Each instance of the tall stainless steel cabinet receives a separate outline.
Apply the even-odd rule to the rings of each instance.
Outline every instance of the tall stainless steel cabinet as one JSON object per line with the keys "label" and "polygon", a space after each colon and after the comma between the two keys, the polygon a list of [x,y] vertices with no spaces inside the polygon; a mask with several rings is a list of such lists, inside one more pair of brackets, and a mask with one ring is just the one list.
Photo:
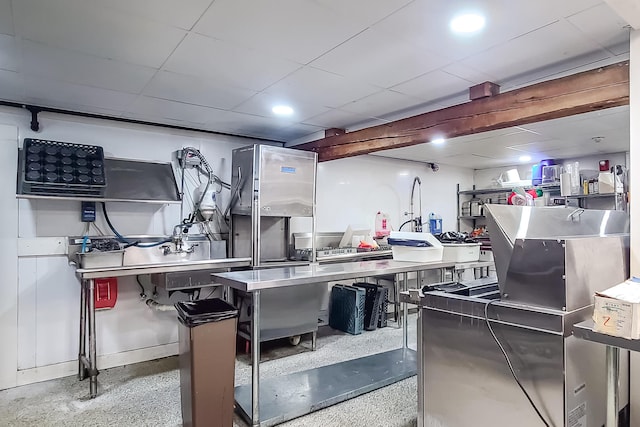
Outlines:
{"label": "tall stainless steel cabinet", "polygon": [[311,231],[315,236],[315,213],[317,153],[265,145],[255,145],[234,150],[232,158],[232,195],[233,199],[231,224],[232,228],[231,253],[233,257],[251,257],[253,266],[260,266],[270,262],[281,262],[288,260],[289,250],[290,221],[292,217],[311,218]]}

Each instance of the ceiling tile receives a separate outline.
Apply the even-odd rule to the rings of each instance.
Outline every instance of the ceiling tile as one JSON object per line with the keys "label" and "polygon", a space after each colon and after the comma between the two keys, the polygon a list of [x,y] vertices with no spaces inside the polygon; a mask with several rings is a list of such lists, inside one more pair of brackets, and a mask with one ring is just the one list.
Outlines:
{"label": "ceiling tile", "polygon": [[148,85],[144,88],[144,94],[153,97],[193,104],[223,109],[230,109],[253,96],[256,92],[252,90],[219,84],[214,80],[165,71],[161,71],[156,74]]}
{"label": "ceiling tile", "polygon": [[141,95],[126,109],[127,113],[132,113],[140,117],[144,117],[151,121],[158,119],[169,119],[175,121],[202,124],[209,122],[214,117],[222,111],[212,108],[148,97]]}
{"label": "ceiling tile", "polygon": [[595,43],[605,48],[612,48],[617,49],[618,45],[625,44],[628,46],[630,34],[626,21],[618,16],[607,4],[603,3],[599,5],[573,15],[566,19],[581,31],[587,37]]}
{"label": "ceiling tile", "polygon": [[386,30],[396,39],[403,39],[427,50],[447,58],[458,60],[477,53],[549,24],[557,20],[559,15],[564,16],[576,13],[600,2],[599,0],[574,0],[558,2],[554,0],[541,0],[534,2],[515,2],[507,0],[486,0],[474,2],[474,6],[486,15],[487,27],[480,33],[471,37],[457,36],[451,33],[448,28],[449,22],[459,11],[459,2],[445,2],[415,1],[374,26]]}
{"label": "ceiling tile", "polygon": [[23,76],[17,72],[0,70],[0,99],[8,101],[20,102],[24,99],[23,80]]}
{"label": "ceiling tile", "polygon": [[387,123],[387,121],[373,118],[350,112],[338,109],[332,109],[326,112],[305,120],[305,123],[318,126],[324,129],[335,128],[339,128],[347,130],[352,130],[352,125],[356,123],[366,122],[371,123],[370,126]]}
{"label": "ceiling tile", "polygon": [[355,79],[351,79],[311,67],[306,66],[293,73],[272,86],[268,89],[269,93],[290,97],[296,96],[303,102],[314,103],[335,109],[340,106],[380,91],[378,88]]}
{"label": "ceiling tile", "polygon": [[228,85],[260,91],[297,69],[301,66],[293,62],[280,59],[270,55],[196,34],[190,34],[171,56],[165,65],[167,70],[179,73],[198,76],[211,81],[218,85]]}
{"label": "ceiling tile", "polygon": [[389,90],[384,90],[345,105],[340,107],[341,110],[348,111],[370,117],[379,117],[385,114],[389,111],[395,111],[402,110],[409,107],[413,107],[420,104],[425,104],[422,100]]}
{"label": "ceiling tile", "polygon": [[188,30],[192,28],[198,20],[211,4],[213,0],[192,0],[186,1],[164,0],[110,0],[106,1],[100,0],[91,0],[92,4],[129,15],[133,15],[142,18]]}
{"label": "ceiling tile", "polygon": [[425,74],[414,79],[392,87],[392,90],[414,97],[429,101],[437,100],[437,99],[449,96],[453,93],[468,93],[468,88],[474,84],[461,78],[440,70],[436,70]]}
{"label": "ceiling tile", "polygon": [[278,132],[278,138],[275,139],[287,142],[295,140],[324,130],[323,128],[316,126],[301,124],[296,124],[289,127],[283,129]]}
{"label": "ceiling tile", "polygon": [[36,99],[40,100],[47,106],[63,108],[69,108],[76,111],[83,111],[86,106],[121,111],[127,108],[136,99],[136,95],[126,93],[58,81],[49,80],[38,77],[25,77],[25,95],[27,99],[35,100]]}
{"label": "ceiling tile", "polygon": [[15,39],[13,36],[0,34],[0,69],[12,71],[19,71],[19,65],[18,61],[19,57]]}
{"label": "ceiling tile", "polygon": [[593,61],[607,57],[608,53],[589,40],[585,39],[583,35],[572,26],[565,21],[559,21],[534,31],[464,60],[462,64],[505,78],[522,74],[528,75],[533,70],[538,70],[550,65],[563,62],[590,53],[589,61]]}
{"label": "ceiling tile", "polygon": [[328,8],[336,15],[343,17],[364,27],[368,27],[395,12],[413,1],[414,0],[350,0],[345,2],[344,0],[316,0],[316,2]]}
{"label": "ceiling tile", "polygon": [[36,43],[22,40],[23,68],[26,75],[39,76],[54,80],[59,80],[82,85],[91,86],[131,93],[139,93],[155,73],[153,69],[141,66],[81,54]]}
{"label": "ceiling tile", "polygon": [[16,34],[26,39],[105,58],[114,59],[136,64],[159,68],[184,37],[186,32],[176,28],[139,18],[130,14],[105,9],[98,5],[93,5],[83,0],[49,0],[45,2],[37,0],[21,0],[13,2],[14,22],[17,30]]}
{"label": "ceiling tile", "polygon": [[272,139],[277,139],[278,133],[282,130],[291,127],[293,123],[284,119],[268,118],[259,116],[255,116],[231,111],[221,111],[210,117],[206,124],[208,128],[244,136]]}
{"label": "ceiling tile", "polygon": [[419,49],[409,44],[397,43],[397,40],[380,30],[368,29],[315,60],[310,64],[315,67],[338,74],[358,79],[381,87],[388,88],[394,85],[414,78],[418,76],[448,64],[450,61],[433,54],[425,54]]}
{"label": "ceiling tile", "polygon": [[14,34],[13,21],[13,17],[11,4],[11,0],[0,0],[0,34],[6,34],[10,35]]}
{"label": "ceiling tile", "polygon": [[234,108],[233,111],[272,118],[275,118],[272,108],[277,105],[287,105],[292,107],[295,112],[286,118],[289,120],[297,122],[302,122],[309,118],[330,110],[328,108],[317,104],[310,104],[297,100],[295,95],[291,96],[278,96],[267,92],[263,92],[256,95]]}
{"label": "ceiling tile", "polygon": [[216,0],[195,27],[196,32],[222,40],[232,42],[283,58],[306,64],[365,29],[367,27],[339,15],[333,11],[310,0],[279,0],[275,2],[244,0]]}

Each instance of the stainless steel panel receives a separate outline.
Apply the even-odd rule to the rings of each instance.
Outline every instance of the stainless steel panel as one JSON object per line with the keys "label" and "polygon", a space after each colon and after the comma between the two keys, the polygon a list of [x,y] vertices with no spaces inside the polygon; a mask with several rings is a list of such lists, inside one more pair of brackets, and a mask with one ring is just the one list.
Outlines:
{"label": "stainless steel panel", "polygon": [[[318,283],[290,288],[264,290],[261,294],[260,329],[260,335],[261,341],[266,341],[298,335],[318,330],[318,320],[322,297],[326,289],[326,283]],[[240,330],[248,334],[250,329],[246,326],[250,319],[251,294],[239,293],[240,302],[238,306],[240,310]]]}
{"label": "stainless steel panel", "polygon": [[315,200],[315,190],[317,155],[313,152],[262,145],[258,146],[260,151],[259,169],[260,215],[294,217],[311,217],[313,213],[313,207]]}
{"label": "stainless steel panel", "polygon": [[105,158],[105,172],[107,185],[105,191],[105,199],[116,200],[170,202],[180,201],[179,193],[172,167],[170,163],[161,163]]}
{"label": "stainless steel panel", "polygon": [[321,265],[313,264],[303,266],[272,268],[261,270],[249,270],[215,274],[215,279],[223,284],[239,290],[250,291],[273,288],[304,285],[313,283],[326,282],[368,277],[385,276],[401,273],[423,271],[453,267],[456,263],[450,262],[418,263],[391,260],[376,260],[354,263],[341,263]]}
{"label": "stainless steel panel", "polygon": [[[276,425],[361,395],[413,376],[416,372],[416,353],[409,349],[399,349],[282,376],[260,380],[260,426],[265,427]],[[235,396],[240,415],[251,425],[251,384],[235,387]]]}
{"label": "stainless steel panel", "polygon": [[569,309],[592,305],[594,292],[601,291],[625,281],[630,276],[630,240],[628,235],[627,236],[603,237],[571,239],[566,241],[565,264],[567,305]]}
{"label": "stainless steel panel", "polygon": [[255,149],[252,145],[251,147],[245,147],[233,150],[232,155],[232,178],[231,185],[232,197],[235,197],[231,212],[235,214],[251,215],[252,203],[254,192],[254,185]]}
{"label": "stainless steel panel", "polygon": [[[423,380],[421,386],[423,413],[419,414],[423,426],[458,427],[499,425],[504,426],[539,427],[541,422],[511,376],[503,356],[492,338],[484,321],[447,312],[424,309],[422,313],[421,365]],[[492,324],[497,335],[503,342],[522,383],[551,425],[564,426],[563,336],[508,325]]]}
{"label": "stainless steel panel", "polygon": [[232,192],[237,192],[237,198],[232,207],[233,214],[251,215],[253,197],[259,197],[259,216],[306,217],[312,217],[314,212],[317,153],[264,145],[256,145],[233,150],[232,161]]}
{"label": "stainless steel panel", "polygon": [[[288,218],[278,217],[261,217],[261,236],[259,240],[260,248],[260,261],[253,264],[260,264],[264,262],[283,261],[288,259],[288,242],[287,238],[288,230]],[[252,228],[251,216],[234,215],[233,220],[233,233],[232,256],[239,257],[251,256]]]}

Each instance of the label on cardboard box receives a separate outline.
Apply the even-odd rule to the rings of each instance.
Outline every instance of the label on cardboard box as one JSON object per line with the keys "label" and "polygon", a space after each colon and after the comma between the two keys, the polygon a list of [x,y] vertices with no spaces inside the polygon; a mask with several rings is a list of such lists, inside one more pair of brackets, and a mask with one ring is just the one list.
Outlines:
{"label": "label on cardboard box", "polygon": [[596,293],[594,299],[594,311],[593,315],[594,325],[594,331],[630,339],[640,339],[640,318],[638,318],[640,311],[640,279],[634,278],[601,292]]}

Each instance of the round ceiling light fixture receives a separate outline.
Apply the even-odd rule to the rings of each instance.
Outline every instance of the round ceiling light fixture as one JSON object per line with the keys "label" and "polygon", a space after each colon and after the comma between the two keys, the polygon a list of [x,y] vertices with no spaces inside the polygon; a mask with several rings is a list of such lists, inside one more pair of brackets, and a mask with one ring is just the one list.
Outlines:
{"label": "round ceiling light fixture", "polygon": [[438,137],[440,138],[436,138],[430,141],[432,144],[439,145],[444,144],[445,140],[444,138]]}
{"label": "round ceiling light fixture", "polygon": [[457,34],[464,34],[466,35],[476,33],[483,29],[485,25],[485,18],[483,15],[476,13],[464,13],[454,17],[450,22],[450,27],[451,31]]}
{"label": "round ceiling light fixture", "polygon": [[292,107],[285,105],[277,105],[272,108],[272,112],[277,115],[280,116],[290,116],[292,115],[294,111]]}
{"label": "round ceiling light fixture", "polygon": [[527,162],[531,161],[531,156],[527,155],[523,155],[519,157],[520,162]]}

